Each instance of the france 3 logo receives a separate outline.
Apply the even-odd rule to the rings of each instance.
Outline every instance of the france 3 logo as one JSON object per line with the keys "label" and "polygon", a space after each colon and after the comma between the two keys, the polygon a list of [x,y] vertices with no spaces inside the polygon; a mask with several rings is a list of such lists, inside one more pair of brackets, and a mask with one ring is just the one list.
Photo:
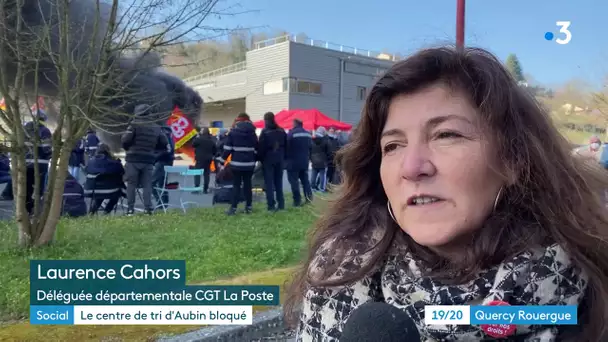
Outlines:
{"label": "france 3 logo", "polygon": [[561,36],[556,38],[556,36],[553,32],[550,31],[546,32],[544,36],[547,41],[552,41],[555,37],[555,42],[562,45],[568,44],[572,38],[572,34],[570,30],[569,30],[571,23],[570,21],[557,21],[555,26],[559,27],[559,32]]}

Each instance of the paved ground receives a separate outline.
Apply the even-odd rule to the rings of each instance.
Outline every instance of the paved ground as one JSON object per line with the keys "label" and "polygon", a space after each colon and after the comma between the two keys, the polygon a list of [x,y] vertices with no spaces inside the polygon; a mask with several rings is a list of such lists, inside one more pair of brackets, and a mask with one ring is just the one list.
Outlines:
{"label": "paved ground", "polygon": [[[194,202],[194,204],[189,204],[189,206],[203,207],[211,207],[213,196],[211,190],[209,194],[192,194],[186,193],[182,194],[182,201]],[[14,206],[12,201],[0,201],[0,219],[9,219],[13,217]],[[291,192],[289,183],[285,173],[283,182],[284,186],[284,191],[286,194],[286,205],[290,205],[292,199],[287,194]],[[172,208],[180,208],[180,200],[178,194],[169,194],[169,203]],[[138,195],[135,207],[136,211],[143,212],[143,204]],[[259,201],[265,201],[265,196],[262,192],[254,195],[254,200]],[[122,215],[126,210],[126,208],[119,207],[115,214]],[[212,173],[210,183],[210,189],[212,189],[214,184],[214,176]],[[82,174],[79,180],[83,183],[85,178]],[[3,190],[5,185],[0,185],[0,192]],[[126,198],[123,202],[123,207],[126,207]],[[225,204],[216,204],[219,206],[228,206]],[[170,179],[170,181],[177,181],[177,179]],[[89,204],[89,200],[87,198],[87,205]]]}

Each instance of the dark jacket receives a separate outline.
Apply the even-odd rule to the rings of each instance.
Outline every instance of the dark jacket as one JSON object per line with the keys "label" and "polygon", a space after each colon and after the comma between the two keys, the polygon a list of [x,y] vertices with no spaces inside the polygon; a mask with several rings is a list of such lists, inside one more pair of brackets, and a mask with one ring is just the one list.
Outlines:
{"label": "dark jacket", "polygon": [[161,130],[167,138],[168,145],[167,149],[160,149],[157,161],[166,165],[173,165],[175,158],[175,144],[172,137],[171,129],[167,127],[163,127]]}
{"label": "dark jacket", "polygon": [[122,145],[126,152],[126,162],[149,164],[154,164],[161,152],[170,153],[171,147],[166,135],[162,131],[160,126],[147,120],[146,117],[149,113],[149,106],[142,105],[138,105],[135,110],[135,117],[131,125],[127,128],[127,132],[122,137]]}
{"label": "dark jacket", "polygon": [[334,164],[335,157],[337,152],[340,148],[340,143],[337,137],[333,137],[329,136],[328,135],[327,140],[329,151],[329,155],[328,166],[333,166]]}
{"label": "dark jacket", "polygon": [[118,193],[122,194],[125,187],[123,176],[125,172],[122,164],[119,159],[114,159],[104,154],[98,154],[91,158],[85,169],[87,176],[85,184],[85,195],[90,198],[94,192],[96,198],[108,198]]}
{"label": "dark jacket", "polygon": [[220,158],[223,153],[223,148],[228,137],[228,134],[226,133],[219,133],[217,139],[216,143],[217,151],[217,156]]}
{"label": "dark jacket", "polygon": [[100,142],[100,141],[95,132],[89,131],[86,136],[85,139],[85,151],[89,157],[93,157],[95,153]]}
{"label": "dark jacket", "polygon": [[2,184],[10,182],[12,178],[10,171],[10,159],[7,153],[0,153],[0,184]]}
{"label": "dark jacket", "polygon": [[284,162],[287,143],[287,135],[283,129],[274,125],[267,124],[260,134],[259,141],[258,158],[262,163],[275,164],[281,164]]}
{"label": "dark jacket", "polygon": [[231,166],[229,164],[224,167],[224,168],[217,172],[215,180],[217,186],[228,186],[232,188],[234,175],[233,175]]}
{"label": "dark jacket", "polygon": [[0,153],[0,174],[5,174],[10,173],[10,160],[9,156],[5,153]]}
{"label": "dark jacket", "polygon": [[312,141],[312,145],[310,159],[313,168],[317,169],[326,168],[331,157],[329,142],[327,137],[316,136]]}
{"label": "dark jacket", "polygon": [[[38,152],[38,164],[45,165],[48,167],[48,165],[52,156],[52,147],[51,143],[52,135],[50,130],[42,124],[38,124],[39,143],[37,148]],[[32,121],[25,124],[24,129],[26,137],[25,146],[28,148],[26,152],[26,159],[27,167],[33,168],[36,161],[34,159],[34,152],[35,132],[36,130],[35,123]]]}
{"label": "dark jacket", "polygon": [[71,152],[69,160],[69,166],[76,167],[80,167],[78,166],[84,165],[85,159],[84,161],[85,149],[85,143],[83,139],[78,139],[74,147]]}
{"label": "dark jacket", "polygon": [[218,148],[217,143],[213,136],[209,135],[198,135],[193,139],[192,145],[195,150],[195,160],[200,163],[210,163],[217,154],[218,152]]}
{"label": "dark jacket", "polygon": [[222,157],[219,158],[219,162],[223,164],[228,157],[228,156],[232,155],[230,165],[234,170],[247,171],[253,171],[255,166],[257,156],[258,140],[255,131],[255,126],[249,121],[242,121],[236,123],[234,127],[229,133],[224,144]]}
{"label": "dark jacket", "polygon": [[297,126],[290,130],[287,136],[286,167],[289,170],[295,171],[308,170],[311,147],[312,147],[312,135],[302,127],[297,127]]}
{"label": "dark jacket", "polygon": [[68,174],[64,185],[63,202],[62,215],[73,217],[79,217],[83,216],[87,214],[87,206],[85,202],[84,195],[84,189],[76,179],[72,176]]}

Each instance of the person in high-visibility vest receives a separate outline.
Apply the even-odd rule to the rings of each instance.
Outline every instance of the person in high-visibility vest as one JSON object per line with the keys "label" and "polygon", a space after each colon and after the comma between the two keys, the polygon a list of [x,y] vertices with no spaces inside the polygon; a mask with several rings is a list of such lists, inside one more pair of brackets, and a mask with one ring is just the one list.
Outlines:
{"label": "person in high-visibility vest", "polygon": [[[224,143],[227,137],[227,134],[229,130],[224,128],[220,128],[218,132],[216,137],[217,139],[218,155],[216,156],[216,160],[214,160],[214,169],[217,171],[215,172],[219,171],[219,167],[218,163],[217,158],[221,157],[223,153],[223,149]],[[231,161],[231,154],[227,160],[227,161]]]}
{"label": "person in high-visibility vest", "polygon": [[[215,161],[212,161],[210,165],[210,168],[211,172],[216,172]],[[231,156],[233,155],[229,155],[229,156],[226,161],[225,164],[225,166],[229,164],[231,160]]]}

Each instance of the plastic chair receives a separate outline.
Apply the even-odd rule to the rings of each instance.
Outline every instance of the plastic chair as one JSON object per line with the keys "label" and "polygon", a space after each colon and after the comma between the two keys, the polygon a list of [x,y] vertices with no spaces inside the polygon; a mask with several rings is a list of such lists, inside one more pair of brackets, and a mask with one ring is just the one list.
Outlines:
{"label": "plastic chair", "polygon": [[[187,169],[186,172],[182,173],[182,177],[184,182],[179,185],[180,196],[179,201],[180,199],[180,205],[185,214],[186,212],[186,204],[198,204],[198,202],[190,201],[184,201],[182,197],[182,193],[193,193],[202,191],[203,187],[199,184],[199,186],[195,186],[195,177],[197,176],[202,177],[204,173],[204,169]],[[188,186],[190,179],[192,182],[192,186]]]}
{"label": "plastic chair", "polygon": [[[97,189],[97,182],[99,178],[105,176],[100,174],[86,174],[86,179],[93,179],[93,190],[84,190],[85,198],[88,197],[90,198],[88,206],[90,210],[92,206],[97,194],[102,195],[106,195],[115,193],[120,191],[121,195],[119,201],[116,205],[113,210],[115,215],[119,206],[120,206],[124,212],[124,206],[123,202],[124,198],[124,190],[120,188],[116,189],[106,189],[108,190]],[[100,207],[100,208],[106,205],[109,200],[110,199],[106,198],[102,201],[104,202]]]}
{"label": "plastic chair", "polygon": [[96,191],[96,187],[97,177],[101,174],[93,174],[89,173],[91,174],[86,174],[86,178],[89,179],[93,179],[93,189],[91,190],[86,190],[85,188],[85,196],[89,195],[90,197],[89,204],[89,208],[91,208],[93,204],[93,202],[95,198]]}
{"label": "plastic chair", "polygon": [[[188,171],[188,166],[165,166],[164,171],[165,175],[164,176],[163,187],[154,187],[153,189],[160,198],[166,193],[168,194],[172,192],[180,192],[180,188],[178,187],[174,189],[170,189],[166,188],[169,178],[171,174],[176,175],[182,178],[183,174]],[[172,206],[170,203],[162,203],[155,206],[154,209],[161,207],[166,214],[168,208]],[[180,196],[180,207],[181,205],[181,194]]]}

